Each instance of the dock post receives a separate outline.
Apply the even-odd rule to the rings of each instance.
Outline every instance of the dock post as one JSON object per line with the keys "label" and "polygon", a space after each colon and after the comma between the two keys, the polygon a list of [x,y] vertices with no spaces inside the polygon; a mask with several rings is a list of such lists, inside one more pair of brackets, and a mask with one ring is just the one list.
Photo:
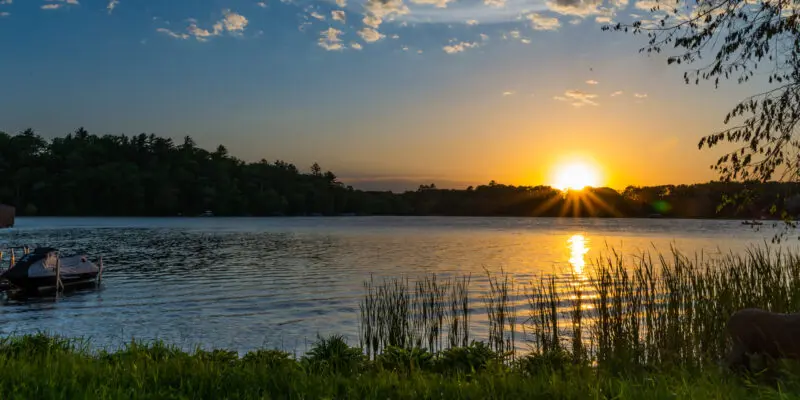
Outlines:
{"label": "dock post", "polygon": [[57,293],[61,290],[63,290],[63,284],[61,280],[60,270],[61,268],[60,255],[57,259],[56,268],[56,293]]}
{"label": "dock post", "polygon": [[102,280],[103,264],[102,254],[99,259],[99,271],[97,276],[96,285],[100,286],[99,285],[101,282]]}
{"label": "dock post", "polygon": [[15,253],[13,248],[11,248],[11,255],[10,262],[10,266],[9,268],[15,264]]}

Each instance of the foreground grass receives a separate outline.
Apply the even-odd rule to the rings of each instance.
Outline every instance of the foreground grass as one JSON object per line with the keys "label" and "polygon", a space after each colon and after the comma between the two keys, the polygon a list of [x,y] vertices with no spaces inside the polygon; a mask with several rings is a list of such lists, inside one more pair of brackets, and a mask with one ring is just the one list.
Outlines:
{"label": "foreground grass", "polygon": [[760,378],[741,378],[718,369],[708,368],[701,373],[691,370],[639,371],[613,375],[582,365],[575,365],[566,358],[535,356],[525,357],[512,364],[503,364],[488,346],[478,343],[433,354],[418,350],[387,349],[375,360],[369,361],[358,348],[348,347],[340,337],[319,340],[307,355],[298,360],[278,350],[263,350],[251,352],[240,358],[235,353],[221,350],[187,353],[160,343],[146,345],[134,343],[117,352],[90,353],[75,342],[45,335],[35,335],[5,339],[0,346],[0,399],[268,399],[374,399],[468,398],[473,399],[606,399],[662,399],[685,398],[720,399],[745,398],[800,398],[800,382],[792,373],[782,372],[778,381],[766,381]]}

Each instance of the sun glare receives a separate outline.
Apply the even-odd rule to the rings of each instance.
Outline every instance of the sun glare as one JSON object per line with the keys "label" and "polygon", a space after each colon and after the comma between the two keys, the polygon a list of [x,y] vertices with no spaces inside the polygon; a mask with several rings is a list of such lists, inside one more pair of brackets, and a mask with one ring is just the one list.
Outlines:
{"label": "sun glare", "polygon": [[562,190],[580,190],[588,186],[594,187],[600,184],[599,174],[597,169],[585,163],[579,162],[573,162],[559,167],[556,171],[553,187]]}

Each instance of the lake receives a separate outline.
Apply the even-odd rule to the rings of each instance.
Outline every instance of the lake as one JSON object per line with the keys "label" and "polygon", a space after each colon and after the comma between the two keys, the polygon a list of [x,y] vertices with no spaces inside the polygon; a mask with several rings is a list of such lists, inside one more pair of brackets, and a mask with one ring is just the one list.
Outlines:
{"label": "lake", "polygon": [[[10,245],[48,245],[69,252],[86,252],[92,259],[102,254],[105,267],[102,289],[65,295],[60,298],[21,302],[8,300],[0,305],[0,335],[42,331],[90,338],[94,346],[116,348],[132,338],[144,340],[161,339],[190,350],[193,346],[227,348],[243,352],[264,346],[303,352],[318,334],[344,334],[353,345],[358,344],[359,303],[364,292],[364,280],[407,276],[414,278],[432,272],[446,276],[472,273],[471,308],[481,315],[485,306],[480,296],[488,287],[484,269],[510,272],[518,282],[527,282],[542,274],[580,272],[611,247],[629,256],[650,250],[668,251],[671,245],[686,253],[713,257],[769,242],[776,230],[767,223],[758,231],[737,221],[644,219],[448,218],[428,217],[216,218],[18,218],[16,228],[0,231],[0,248]],[[479,318],[472,323],[477,336],[486,332]],[[798,248],[794,236],[782,247]]]}

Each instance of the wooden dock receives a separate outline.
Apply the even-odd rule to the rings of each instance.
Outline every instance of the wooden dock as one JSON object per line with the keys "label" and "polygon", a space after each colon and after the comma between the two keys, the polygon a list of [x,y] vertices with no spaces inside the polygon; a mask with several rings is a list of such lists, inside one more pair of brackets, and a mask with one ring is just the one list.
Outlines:
{"label": "wooden dock", "polygon": [[0,228],[9,228],[14,226],[15,222],[15,207],[2,204],[0,204]]}

